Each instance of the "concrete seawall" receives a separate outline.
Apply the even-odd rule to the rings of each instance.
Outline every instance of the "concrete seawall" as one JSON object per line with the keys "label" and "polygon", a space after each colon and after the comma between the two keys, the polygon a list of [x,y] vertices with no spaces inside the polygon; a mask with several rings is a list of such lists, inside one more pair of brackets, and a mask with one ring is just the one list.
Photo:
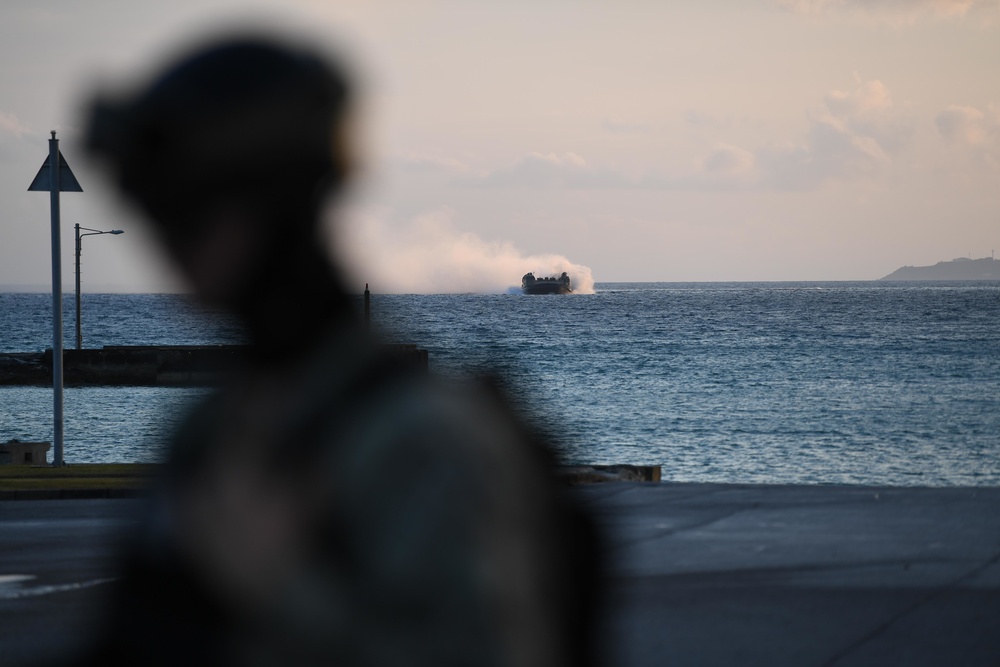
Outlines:
{"label": "concrete seawall", "polygon": [[[225,375],[240,367],[248,357],[250,347],[235,345],[198,346],[107,346],[97,349],[63,350],[64,382],[67,386],[209,386],[219,383]],[[52,350],[36,353],[0,353],[0,385],[13,386],[52,386]],[[384,345],[387,351],[408,363],[423,369],[427,369],[427,351],[410,344]]]}

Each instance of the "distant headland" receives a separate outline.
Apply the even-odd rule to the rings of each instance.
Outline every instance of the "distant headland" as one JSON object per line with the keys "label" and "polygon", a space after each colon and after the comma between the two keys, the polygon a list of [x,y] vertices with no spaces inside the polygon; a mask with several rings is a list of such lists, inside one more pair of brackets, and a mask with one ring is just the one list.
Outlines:
{"label": "distant headland", "polygon": [[930,281],[963,280],[975,281],[982,280],[1000,280],[1000,262],[992,257],[986,257],[978,259],[960,258],[949,261],[943,261],[931,266],[903,266],[880,280],[901,281]]}

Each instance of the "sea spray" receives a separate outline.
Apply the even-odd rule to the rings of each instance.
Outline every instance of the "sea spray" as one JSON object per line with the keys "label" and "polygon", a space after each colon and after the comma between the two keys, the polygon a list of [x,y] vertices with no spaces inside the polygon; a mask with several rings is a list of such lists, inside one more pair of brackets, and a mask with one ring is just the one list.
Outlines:
{"label": "sea spray", "polygon": [[475,234],[456,230],[451,209],[439,209],[417,216],[402,226],[388,223],[385,216],[356,213],[335,231],[334,251],[346,269],[352,285],[370,284],[377,292],[426,294],[519,292],[521,277],[530,271],[537,276],[559,276],[563,271],[569,275],[574,293],[593,294],[594,281],[590,268],[572,262],[566,257],[555,254],[525,255],[508,241],[487,241]]}

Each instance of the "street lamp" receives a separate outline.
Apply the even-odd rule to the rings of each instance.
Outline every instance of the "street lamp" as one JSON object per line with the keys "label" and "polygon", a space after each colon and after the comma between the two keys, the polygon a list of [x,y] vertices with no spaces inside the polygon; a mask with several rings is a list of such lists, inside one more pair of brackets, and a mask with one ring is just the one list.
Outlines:
{"label": "street lamp", "polygon": [[[123,230],[116,230],[104,231],[84,228],[77,224],[75,226],[75,253],[76,321],[76,350],[82,349],[81,314],[81,294],[80,263],[82,243],[81,240],[83,236],[107,234],[118,235],[124,233]],[[89,233],[81,234],[81,230],[84,230]]]}

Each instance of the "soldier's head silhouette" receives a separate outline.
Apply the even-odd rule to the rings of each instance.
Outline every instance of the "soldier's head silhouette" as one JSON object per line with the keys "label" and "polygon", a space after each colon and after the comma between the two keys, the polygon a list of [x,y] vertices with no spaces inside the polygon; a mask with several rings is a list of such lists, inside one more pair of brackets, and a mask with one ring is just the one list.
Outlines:
{"label": "soldier's head silhouette", "polygon": [[294,280],[307,289],[332,290],[333,283],[318,238],[318,221],[326,197],[341,186],[348,172],[349,150],[344,124],[351,92],[345,73],[334,63],[323,61],[309,51],[265,38],[242,36],[216,42],[184,58],[143,87],[124,94],[99,98],[93,105],[87,139],[90,150],[108,162],[122,191],[148,215],[173,259],[199,295],[212,304],[231,308],[253,319],[275,302],[270,293]]}

